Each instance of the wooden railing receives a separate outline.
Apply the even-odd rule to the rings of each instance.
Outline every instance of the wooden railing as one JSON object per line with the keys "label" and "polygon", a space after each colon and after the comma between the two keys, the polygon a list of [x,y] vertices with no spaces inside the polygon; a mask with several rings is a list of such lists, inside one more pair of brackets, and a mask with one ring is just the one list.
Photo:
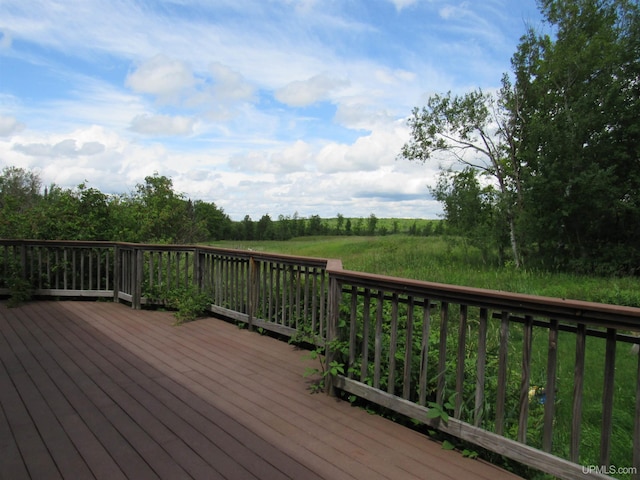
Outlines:
{"label": "wooden railing", "polygon": [[94,242],[0,240],[0,295],[10,295],[12,278],[27,279],[34,295],[54,297],[110,297],[117,301],[129,302],[135,309],[146,305],[163,304],[171,290],[192,288],[209,295],[211,302],[210,309],[212,313],[291,337],[296,336],[320,344],[324,343],[328,320],[328,280],[326,270],[327,260],[321,259],[206,247],[169,245],[149,245],[122,243]]}
{"label": "wooden railing", "polygon": [[640,309],[431,283],[343,270],[340,261],[205,247],[82,242],[0,241],[0,295],[7,295],[16,276],[28,282],[37,296],[107,297],[128,302],[135,308],[163,301],[162,293],[174,288],[194,288],[209,295],[212,313],[289,336],[297,336],[327,347],[326,361],[342,363],[347,373],[329,378],[329,392],[336,388],[370,401],[457,438],[560,478],[640,478],[640,356],[631,353],[640,343]]}

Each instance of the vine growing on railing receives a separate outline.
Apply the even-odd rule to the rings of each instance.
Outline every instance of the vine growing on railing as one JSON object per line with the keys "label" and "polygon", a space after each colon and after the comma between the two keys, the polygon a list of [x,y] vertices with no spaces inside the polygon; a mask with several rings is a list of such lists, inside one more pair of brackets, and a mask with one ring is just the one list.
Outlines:
{"label": "vine growing on railing", "polygon": [[24,277],[22,270],[18,262],[14,260],[7,263],[6,266],[7,272],[6,281],[10,296],[8,303],[8,307],[16,307],[30,300],[33,296],[33,287],[28,279]]}
{"label": "vine growing on railing", "polygon": [[[309,388],[312,393],[318,393],[325,390],[327,377],[338,375],[345,375],[347,370],[346,362],[344,360],[348,355],[348,351],[349,347],[348,342],[339,336],[329,342],[325,342],[321,339],[313,332],[311,332],[309,327],[305,326],[289,339],[290,344],[312,347],[305,359],[317,360],[318,367],[306,367],[303,377],[306,378],[312,377],[313,381]],[[336,359],[326,364],[326,356],[327,350],[331,351]],[[342,320],[338,328],[342,329],[346,328],[346,323]]]}
{"label": "vine growing on railing", "polygon": [[176,325],[194,320],[206,314],[208,308],[211,303],[209,295],[201,291],[195,286],[185,286],[168,288],[162,285],[156,284],[143,290],[143,295],[147,300],[147,304],[164,306],[168,309],[173,311],[176,318]]}
{"label": "vine growing on railing", "polygon": [[344,375],[345,373],[345,364],[335,360],[330,362],[329,365],[325,366],[325,349],[322,347],[317,347],[313,350],[311,350],[307,358],[314,360],[318,360],[319,367],[306,367],[305,371],[303,375],[304,378],[315,377],[309,388],[312,393],[318,393],[324,391],[326,386],[326,380],[328,376],[334,376],[339,374]]}

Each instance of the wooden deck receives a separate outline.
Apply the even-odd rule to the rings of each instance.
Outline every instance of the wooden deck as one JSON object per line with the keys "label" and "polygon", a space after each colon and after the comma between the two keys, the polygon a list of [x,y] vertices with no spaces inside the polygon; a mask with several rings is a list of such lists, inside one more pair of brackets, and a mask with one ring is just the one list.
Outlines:
{"label": "wooden deck", "polygon": [[325,395],[311,394],[302,373],[311,360],[304,360],[305,353],[284,342],[244,330],[213,317],[175,327],[173,315],[165,312],[137,311],[122,305],[104,302],[60,302],[42,301],[11,309],[0,302],[0,479],[104,478],[229,479],[418,479],[512,479],[517,477],[484,462],[463,458],[459,453],[443,450],[439,444],[414,431]]}

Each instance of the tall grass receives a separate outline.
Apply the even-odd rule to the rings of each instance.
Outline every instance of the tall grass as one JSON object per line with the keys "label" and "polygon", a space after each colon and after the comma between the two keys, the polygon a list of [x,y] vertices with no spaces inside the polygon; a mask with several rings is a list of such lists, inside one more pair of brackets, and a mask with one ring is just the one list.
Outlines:
{"label": "tall grass", "polygon": [[404,235],[369,236],[303,237],[283,242],[270,241],[260,242],[220,242],[215,245],[228,247],[297,255],[341,259],[345,269],[436,282],[553,297],[566,298],[612,304],[640,307],[640,278],[609,278],[546,272],[500,266],[484,260],[479,250],[468,245],[462,240],[444,236],[419,237]]}

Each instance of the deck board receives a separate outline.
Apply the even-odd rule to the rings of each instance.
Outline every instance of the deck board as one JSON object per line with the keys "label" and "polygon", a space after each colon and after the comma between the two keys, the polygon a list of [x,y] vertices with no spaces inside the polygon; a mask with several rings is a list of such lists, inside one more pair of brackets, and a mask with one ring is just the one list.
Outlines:
{"label": "deck board", "polygon": [[313,364],[304,353],[285,343],[210,317],[176,327],[173,316],[168,312],[136,311],[122,305],[105,302],[62,302],[40,301],[10,309],[0,301],[0,478],[87,478],[304,479],[477,479],[494,480],[518,478],[496,467],[446,450],[419,433],[322,394],[311,394],[302,375],[306,366]]}

